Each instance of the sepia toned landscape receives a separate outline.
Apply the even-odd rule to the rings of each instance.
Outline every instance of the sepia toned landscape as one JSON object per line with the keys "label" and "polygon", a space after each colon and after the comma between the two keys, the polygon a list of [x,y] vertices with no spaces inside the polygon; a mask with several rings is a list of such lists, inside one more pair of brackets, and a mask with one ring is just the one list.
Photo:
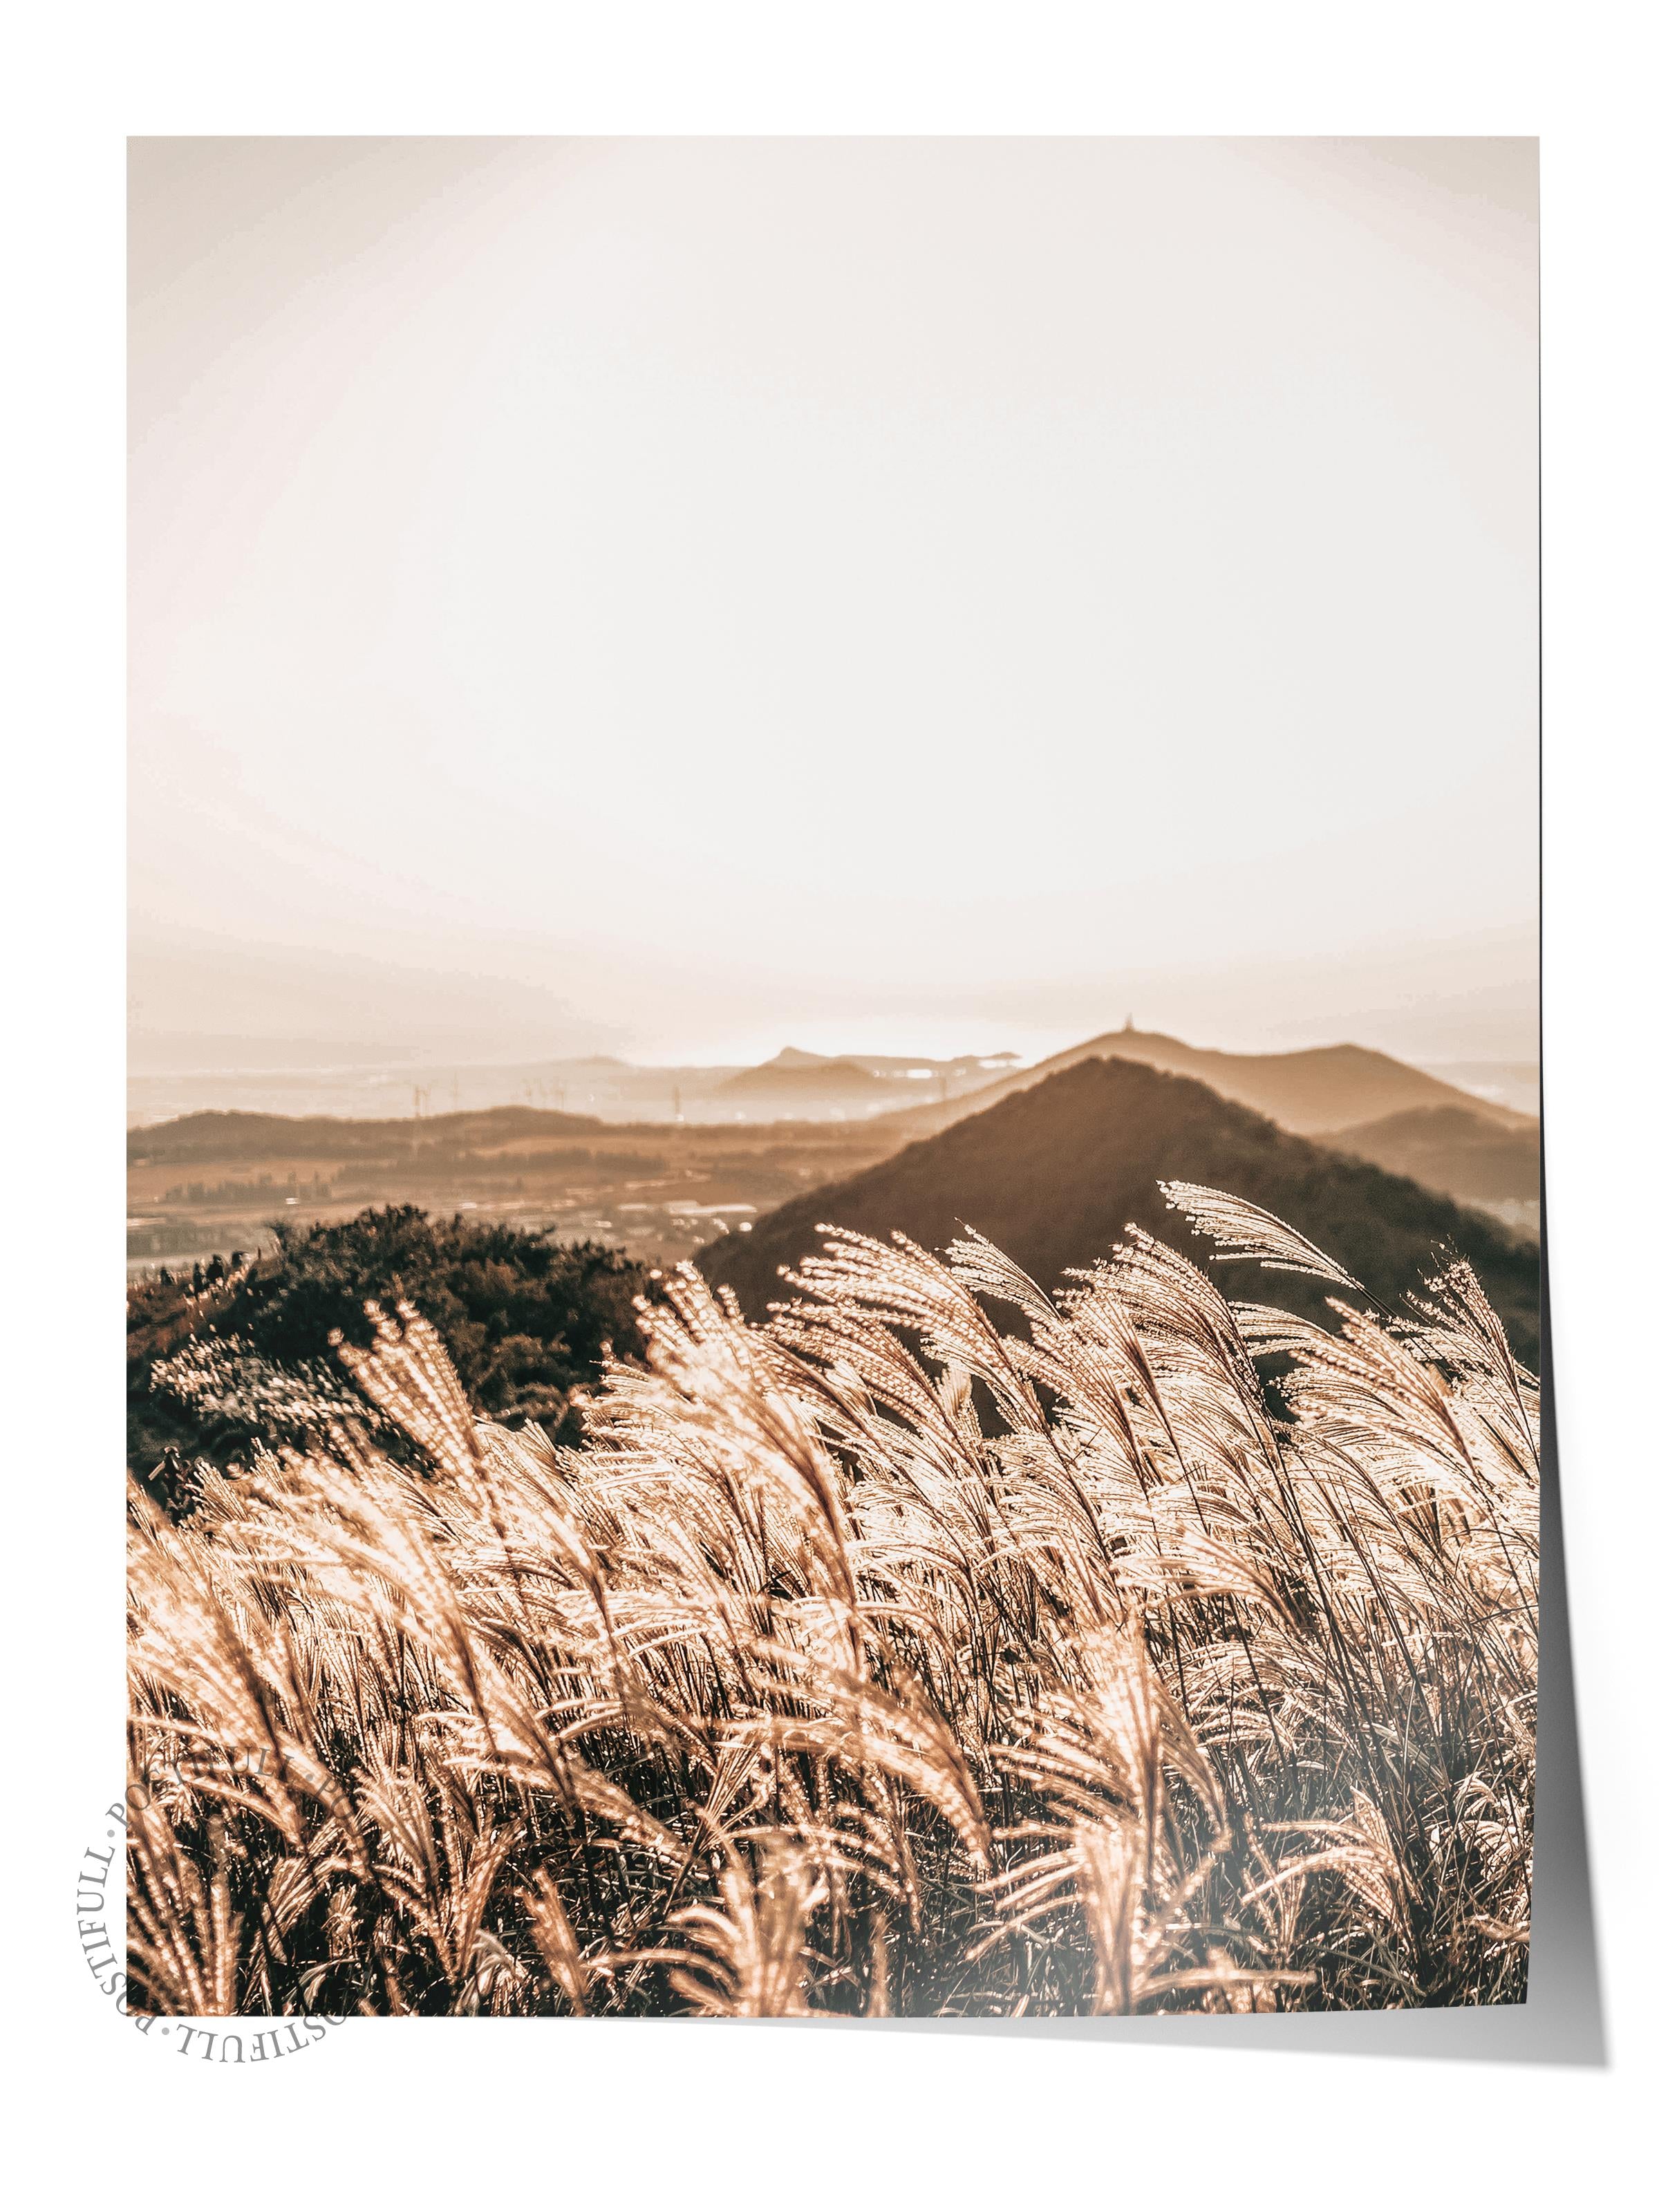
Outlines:
{"label": "sepia toned landscape", "polygon": [[[860,1063],[799,1056],[720,1077],[698,1100],[700,1119],[627,1119],[605,1094],[604,1115],[518,1105],[375,1119],[219,1110],[129,1129],[128,1254],[137,1271],[258,1245],[273,1218],[341,1220],[366,1205],[413,1204],[437,1212],[465,1209],[573,1237],[601,1234],[642,1258],[681,1260],[807,1188],[833,1183],[1086,1059],[1121,1058],[1188,1076],[1330,1149],[1365,1160],[1535,1236],[1538,1224],[1539,1152],[1537,1118],[1376,1054],[1346,1048],[1255,1055],[1210,1053],[1133,1030],[1108,1034],[1027,1070],[969,1061],[949,1071],[900,1061],[901,1074],[868,1076],[857,1108],[848,1107],[844,1070],[865,1073]],[[683,1103],[696,1070],[671,1070]],[[641,1091],[662,1072],[626,1070]]]}
{"label": "sepia toned landscape", "polygon": [[1520,141],[139,141],[133,157],[133,869],[126,1170],[131,1994],[155,2014],[1031,2018],[1328,2012],[1522,2003],[1530,1947],[1543,1330],[1534,724],[1535,149]]}
{"label": "sepia toned landscape", "polygon": [[[1468,1264],[1452,1261],[1393,1317],[1293,1229],[1222,1194],[1171,1184],[1170,1199],[1217,1250],[1339,1288],[1338,1334],[1262,1303],[1231,1307],[1200,1269],[1142,1231],[1051,1298],[990,1243],[966,1235],[938,1258],[911,1244],[832,1235],[782,1315],[758,1331],[684,1271],[641,1320],[642,1360],[606,1366],[579,1449],[477,1419],[437,1337],[412,1307],[374,1312],[371,1347],[340,1352],[366,1408],[313,1396],[312,1445],[213,1471],[177,1521],[135,1497],[133,1906],[129,1963],[141,2001],[163,2012],[661,2012],[738,2014],[1241,2010],[1514,2001],[1524,1993],[1536,1634],[1536,1395]],[[1273,1405],[1257,1370],[1288,1358]]]}
{"label": "sepia toned landscape", "polygon": [[[1536,1635],[1536,1382],[1538,1250],[1499,1220],[1364,1159],[1376,1129],[1440,1134],[1448,1176],[1537,1178],[1536,1124],[1363,1054],[1224,1066],[1231,1091],[1362,1114],[1397,1091],[1425,1100],[1311,1142],[1211,1087],[1112,1047],[967,1098],[848,1125],[614,1126],[523,1109],[386,1124],[209,1115],[142,1133],[133,1174],[237,1168],[206,1201],[245,1206],[287,1176],[296,1209],[243,1250],[140,1281],[129,1295],[136,1460],[133,1972],[157,2010],[801,2013],[1237,2010],[1504,2002],[1523,1994]],[[538,1200],[611,1206],[572,1240],[537,1219]],[[444,1205],[464,1186],[484,1195],[434,1224],[406,1195]],[[1226,1193],[1171,1174],[1227,1174]]]}

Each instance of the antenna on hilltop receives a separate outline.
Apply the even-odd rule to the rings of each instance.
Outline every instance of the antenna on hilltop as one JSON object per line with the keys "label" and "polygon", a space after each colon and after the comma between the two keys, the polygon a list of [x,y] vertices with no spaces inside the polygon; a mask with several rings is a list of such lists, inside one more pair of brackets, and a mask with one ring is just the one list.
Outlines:
{"label": "antenna on hilltop", "polygon": [[1124,1029],[1126,1034],[1133,1033],[1134,1029],[1133,1015],[1130,1013],[1126,1016]]}

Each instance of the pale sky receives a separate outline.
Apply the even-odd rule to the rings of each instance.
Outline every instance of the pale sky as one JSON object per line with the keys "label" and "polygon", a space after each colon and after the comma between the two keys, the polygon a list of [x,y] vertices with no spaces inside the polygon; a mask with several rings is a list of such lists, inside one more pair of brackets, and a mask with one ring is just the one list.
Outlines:
{"label": "pale sky", "polygon": [[517,1060],[597,1048],[647,1060],[758,1059],[778,1049],[1041,1052],[1136,1020],[1235,1050],[1352,1039],[1425,1059],[1530,1058],[1536,1042],[1536,158],[1534,141],[138,141],[132,159],[132,998],[139,1030],[392,1043]]}

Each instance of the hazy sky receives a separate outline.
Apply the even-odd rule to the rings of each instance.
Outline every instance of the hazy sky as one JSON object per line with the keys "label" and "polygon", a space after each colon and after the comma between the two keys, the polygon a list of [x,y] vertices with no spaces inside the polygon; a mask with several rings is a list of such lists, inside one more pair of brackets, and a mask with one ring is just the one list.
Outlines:
{"label": "hazy sky", "polygon": [[132,160],[132,994],[139,1030],[416,1044],[483,1058],[603,1048],[643,1059],[757,1058],[780,1048],[1043,1050],[1136,1019],[1236,1049],[1353,1037],[1420,1058],[1527,1057],[1534,1050],[1536,153],[1532,141],[139,141]]}

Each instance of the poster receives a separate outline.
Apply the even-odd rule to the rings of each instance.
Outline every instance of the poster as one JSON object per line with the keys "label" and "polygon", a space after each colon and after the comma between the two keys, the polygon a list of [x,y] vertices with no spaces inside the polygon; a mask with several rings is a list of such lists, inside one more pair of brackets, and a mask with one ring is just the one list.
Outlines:
{"label": "poster", "polygon": [[137,140],[131,164],[131,909],[128,1152],[131,1998],[158,2020],[710,2015],[993,2020],[1505,2006],[1527,1992],[1537,1681],[1540,1403],[1535,143],[1526,139]]}

